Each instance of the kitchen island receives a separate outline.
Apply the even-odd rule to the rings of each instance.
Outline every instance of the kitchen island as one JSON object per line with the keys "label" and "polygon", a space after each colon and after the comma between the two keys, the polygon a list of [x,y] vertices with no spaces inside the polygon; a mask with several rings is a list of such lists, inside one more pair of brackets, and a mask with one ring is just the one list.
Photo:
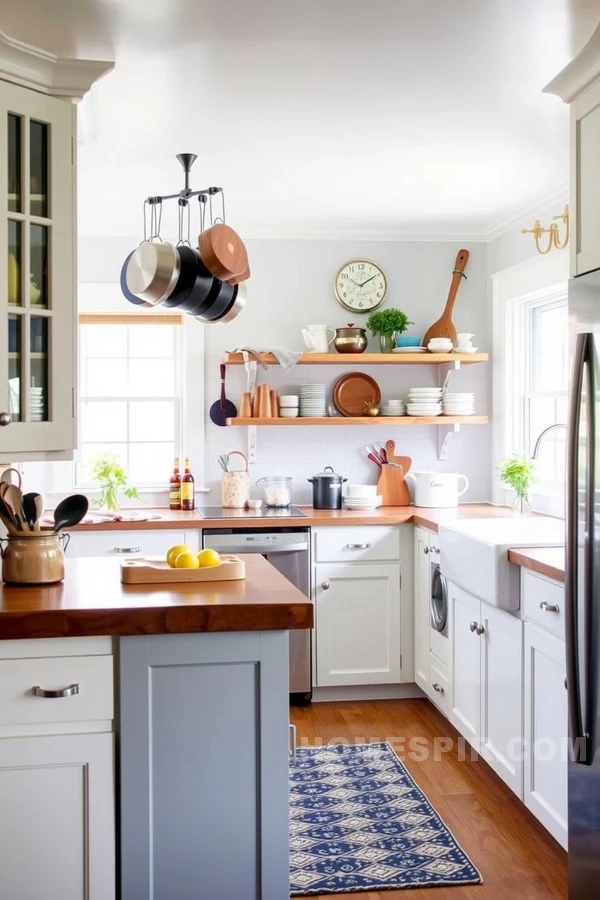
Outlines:
{"label": "kitchen island", "polygon": [[[121,585],[119,562],[113,559],[69,559],[63,584],[38,588],[2,586],[0,592],[0,869],[3,873],[0,894],[18,900],[44,895],[45,900],[88,897],[92,900],[155,900],[175,896],[183,900],[279,900],[289,894],[288,785],[288,629],[313,627],[313,605],[261,556],[247,556],[245,581],[172,585]],[[119,772],[119,790],[114,794],[114,768]],[[119,889],[115,877],[115,847],[119,864]]]}

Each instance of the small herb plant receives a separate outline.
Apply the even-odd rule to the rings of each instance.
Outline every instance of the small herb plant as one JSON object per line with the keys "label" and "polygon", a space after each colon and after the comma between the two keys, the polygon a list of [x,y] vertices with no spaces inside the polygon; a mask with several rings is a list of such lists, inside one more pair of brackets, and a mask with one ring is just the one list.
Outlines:
{"label": "small herb plant", "polygon": [[535,460],[531,459],[522,451],[514,451],[509,457],[502,460],[496,465],[502,481],[514,490],[518,498],[522,500],[527,500],[530,489],[536,478],[536,465]]}
{"label": "small herb plant", "polygon": [[130,499],[142,500],[137,488],[127,485],[127,476],[124,468],[116,457],[109,455],[105,455],[98,458],[93,465],[92,478],[100,487],[100,497],[92,501],[93,505],[104,508],[110,511],[117,511],[119,507],[119,495],[121,494]]}
{"label": "small herb plant", "polygon": [[414,324],[405,313],[400,310],[393,308],[373,312],[369,315],[365,326],[371,331],[373,335],[392,335],[395,333],[402,333],[406,330],[408,326]]}

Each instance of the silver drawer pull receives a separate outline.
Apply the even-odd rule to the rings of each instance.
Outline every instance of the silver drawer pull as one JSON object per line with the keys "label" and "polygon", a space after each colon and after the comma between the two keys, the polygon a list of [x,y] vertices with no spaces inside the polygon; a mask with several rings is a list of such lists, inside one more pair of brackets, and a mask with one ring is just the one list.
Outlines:
{"label": "silver drawer pull", "polygon": [[33,695],[41,698],[63,698],[79,694],[79,684],[75,683],[64,688],[56,690],[52,690],[44,689],[39,686],[32,687],[31,692]]}
{"label": "silver drawer pull", "polygon": [[443,695],[445,692],[443,686],[442,686],[438,683],[433,683],[432,686],[435,691]]}
{"label": "silver drawer pull", "polygon": [[297,760],[297,730],[295,725],[291,724],[289,725],[291,744],[289,753],[290,757],[290,763],[295,764]]}
{"label": "silver drawer pull", "polygon": [[113,551],[117,553],[136,553],[141,552],[141,546],[136,546],[132,547],[127,547],[123,548],[117,547],[113,547]]}
{"label": "silver drawer pull", "polygon": [[347,549],[358,550],[370,549],[372,545],[371,543],[349,543],[346,545]]}
{"label": "silver drawer pull", "polygon": [[430,550],[430,549],[426,544],[423,548],[423,551],[425,555],[429,554]]}
{"label": "silver drawer pull", "polygon": [[544,601],[540,602],[540,609],[546,612],[559,613],[560,609],[558,604],[550,604]]}
{"label": "silver drawer pull", "polygon": [[438,554],[440,552],[439,549],[439,548],[432,546],[429,547],[429,552],[434,554]]}
{"label": "silver drawer pull", "polygon": [[474,620],[472,620],[469,625],[470,630],[472,633],[476,632],[476,631],[478,627],[478,623]]}
{"label": "silver drawer pull", "polygon": [[477,624],[476,631],[477,635],[481,636],[481,635],[485,633],[485,628],[482,624]]}
{"label": "silver drawer pull", "polygon": [[322,583],[322,589],[325,590],[329,590],[330,586],[330,582],[326,581]]}

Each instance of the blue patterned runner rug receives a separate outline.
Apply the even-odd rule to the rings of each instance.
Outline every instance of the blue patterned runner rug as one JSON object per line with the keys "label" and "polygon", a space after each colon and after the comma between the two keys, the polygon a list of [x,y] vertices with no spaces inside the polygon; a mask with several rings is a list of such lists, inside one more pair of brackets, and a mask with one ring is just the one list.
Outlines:
{"label": "blue patterned runner rug", "polygon": [[408,888],[480,884],[482,877],[387,742],[351,746],[339,745],[321,748],[306,748],[297,750],[297,762],[290,767],[291,894],[295,896]]}

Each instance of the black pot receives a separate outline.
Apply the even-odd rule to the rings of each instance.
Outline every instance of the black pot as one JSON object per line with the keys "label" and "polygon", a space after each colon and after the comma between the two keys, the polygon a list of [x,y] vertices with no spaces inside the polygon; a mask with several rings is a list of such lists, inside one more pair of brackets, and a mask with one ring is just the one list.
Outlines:
{"label": "black pot", "polygon": [[326,466],[323,472],[316,475],[307,480],[313,485],[313,508],[318,509],[342,509],[342,485],[348,479],[335,473],[332,467]]}
{"label": "black pot", "polygon": [[181,244],[177,249],[180,261],[180,273],[176,284],[169,298],[164,301],[162,305],[168,308],[175,308],[179,311],[196,315],[209,308],[214,298],[218,293],[218,284],[205,266],[196,250]]}
{"label": "black pot", "polygon": [[228,312],[233,305],[237,295],[237,286],[228,283],[215,278],[214,281],[219,287],[217,294],[211,294],[211,301],[204,310],[203,312],[197,313],[203,321],[209,323],[218,321]]}

